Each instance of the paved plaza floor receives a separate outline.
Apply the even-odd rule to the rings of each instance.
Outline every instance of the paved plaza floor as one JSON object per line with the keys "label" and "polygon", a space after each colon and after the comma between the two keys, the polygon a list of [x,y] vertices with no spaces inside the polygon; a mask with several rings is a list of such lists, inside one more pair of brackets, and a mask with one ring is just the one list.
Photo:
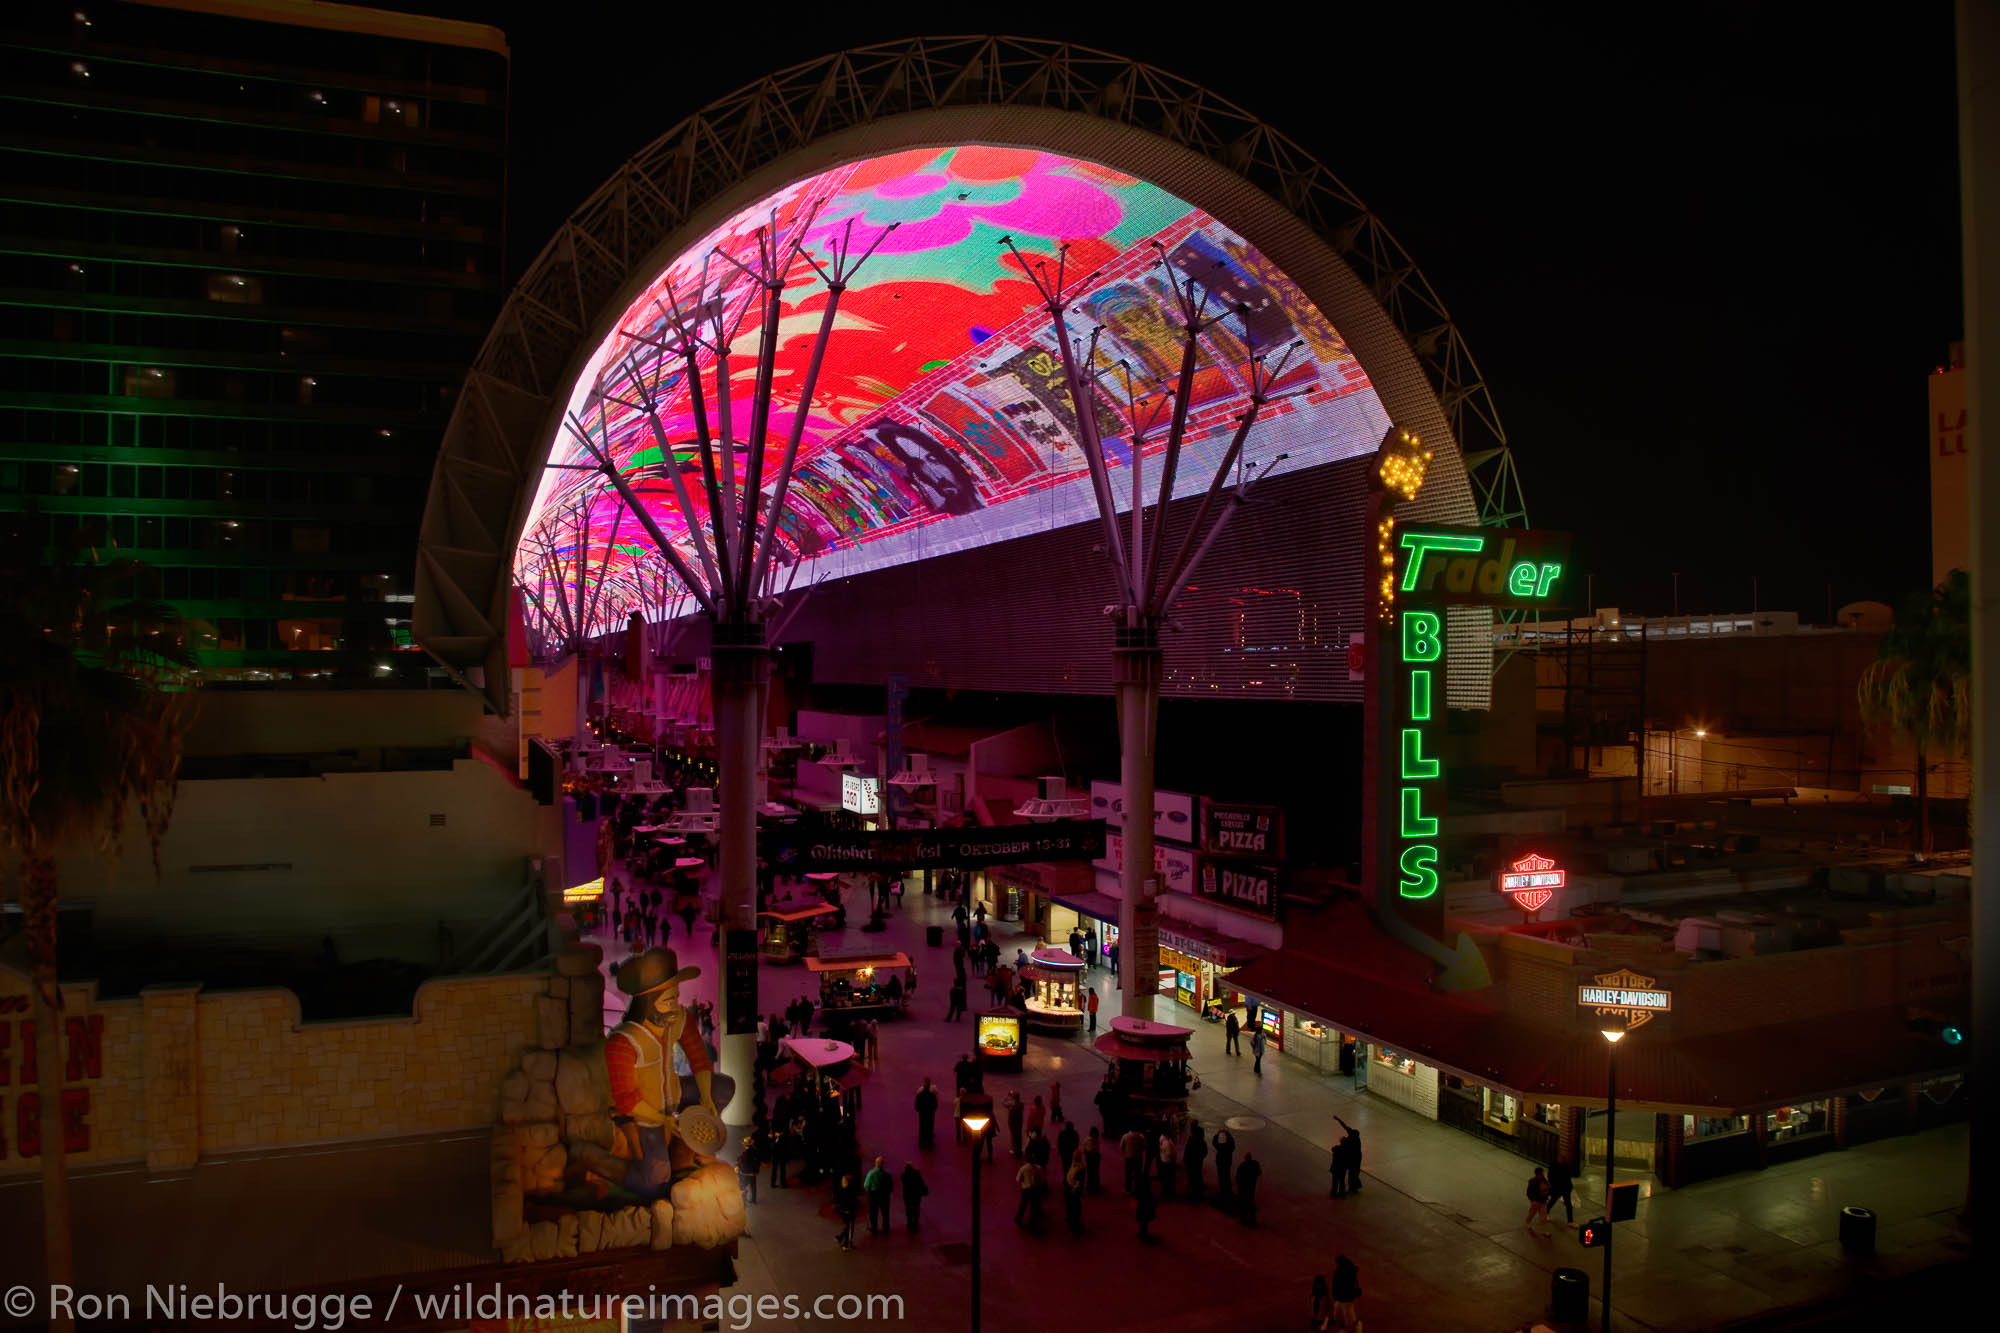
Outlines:
{"label": "paved plaza floor", "polygon": [[[1601,1251],[1585,1251],[1566,1229],[1545,1241],[1523,1230],[1525,1159],[1353,1088],[1352,1081],[1268,1052],[1258,1078],[1248,1056],[1225,1057],[1220,1026],[1188,1021],[1200,1087],[1190,1110],[1210,1132],[1222,1122],[1264,1163],[1259,1226],[1249,1230],[1216,1208],[1162,1199],[1151,1246],[1138,1242],[1131,1205],[1116,1189],[1088,1200],[1085,1235],[1071,1239],[1059,1223],[1033,1236],[1011,1225],[1017,1195],[1004,1145],[983,1183],[982,1260],[987,1327],[1050,1324],[1253,1333],[1302,1327],[1310,1278],[1343,1252],[1358,1261],[1368,1329],[1501,1332],[1529,1327],[1545,1310],[1553,1269],[1574,1265],[1601,1282]],[[302,1150],[204,1163],[186,1176],[160,1181],[133,1167],[79,1171],[73,1186],[80,1286],[121,1291],[194,1273],[241,1290],[308,1289],[318,1283],[489,1261],[485,1135]],[[1622,1330],[1709,1330],[1786,1304],[1859,1297],[1882,1281],[1968,1254],[1957,1216],[1966,1170],[1967,1127],[1959,1124],[1674,1190],[1654,1189],[1615,1244],[1614,1325]],[[860,1123],[862,1152],[885,1157],[893,1174],[915,1160],[931,1188],[918,1235],[896,1230],[838,1250],[828,1188],[761,1189],[739,1260],[740,1294],[899,1294],[914,1328],[965,1329],[970,1295],[969,1156],[951,1137],[947,1091],[938,1148],[918,1151],[912,1099],[923,1075],[949,1089],[954,1059],[971,1045],[971,1020],[945,1024],[950,951],[925,947],[923,926],[950,923],[944,903],[912,893],[882,934],[828,934],[827,952],[900,947],[917,960],[920,982],[907,1019],[882,1024],[880,1065],[869,1076]],[[1028,1098],[1059,1080],[1067,1107],[1088,1126],[1105,1061],[1083,1042],[1031,1036],[1022,1074],[987,1076],[996,1099],[1015,1086]],[[0,1279],[27,1280],[39,1271],[39,1212],[33,1179],[0,1185]],[[1328,1199],[1327,1156],[1339,1115],[1364,1134],[1364,1189],[1349,1199]],[[1839,1208],[1855,1202],[1876,1210],[1881,1227],[1873,1260],[1846,1259],[1836,1241]],[[712,1000],[717,977],[711,928],[701,923],[690,944],[676,919],[669,943],[704,970],[685,995]],[[768,1013],[813,988],[804,967],[764,967],[761,998]],[[1578,1187],[1578,1217],[1600,1211],[1601,1182],[1589,1176]],[[1100,968],[1101,1022],[1119,1011],[1119,992]],[[1162,998],[1159,1017],[1171,1022],[1188,1013]],[[607,999],[607,1022],[623,1011],[615,990]],[[609,941],[606,970],[628,951]],[[1017,944],[997,922],[1004,957]]]}
{"label": "paved plaza floor", "polygon": [[[988,1324],[1075,1319],[1096,1327],[1170,1326],[1178,1333],[1301,1328],[1311,1279],[1343,1252],[1358,1263],[1369,1329],[1512,1331],[1543,1317],[1555,1268],[1578,1267],[1590,1274],[1593,1302],[1601,1281],[1602,1250],[1585,1250],[1568,1228],[1545,1240],[1524,1230],[1527,1159],[1355,1089],[1352,1080],[1267,1051],[1259,1077],[1249,1056],[1224,1056],[1224,1032],[1162,996],[1156,1017],[1188,1026],[1200,1087],[1189,1111],[1210,1133],[1222,1123],[1265,1165],[1255,1230],[1212,1207],[1162,1199],[1151,1246],[1138,1242],[1132,1206],[1115,1187],[1087,1202],[1085,1236],[1070,1238],[1052,1195],[1049,1228],[1030,1236],[1011,1223],[1018,1196],[1004,1143],[982,1186],[983,1281]],[[1957,1214],[1964,1198],[1967,1128],[1959,1124],[1674,1190],[1654,1186],[1614,1244],[1614,1327],[1679,1331],[1716,1328],[1779,1306],[1818,1300],[1968,1254]],[[918,965],[919,985],[908,1019],[882,1023],[879,1060],[864,1093],[860,1140],[863,1157],[884,1156],[893,1175],[915,1160],[931,1189],[918,1235],[896,1230],[839,1251],[827,1187],[771,1191],[766,1171],[738,1268],[748,1293],[895,1292],[935,1327],[964,1327],[969,1300],[970,1156],[948,1133],[952,1063],[971,1043],[971,1020],[943,1023],[952,970],[948,948],[926,948],[924,926],[939,923],[955,938],[946,903],[912,892],[878,935],[857,930],[864,913],[851,904],[848,930],[824,936],[825,952],[904,949]],[[986,1077],[996,1101],[1014,1087],[1027,1099],[1060,1081],[1066,1108],[1087,1129],[1106,1061],[1084,1041],[1030,1035],[1022,1074]],[[1341,1116],[1360,1131],[1365,1145],[1363,1190],[1348,1199],[1328,1198],[1328,1155]],[[1860,1262],[1843,1256],[1836,1237],[1841,1207],[1861,1203],[1878,1213],[1877,1256]],[[918,1151],[913,1096],[926,1074],[944,1091],[938,1147]],[[762,1008],[767,1013],[816,988],[804,967],[762,969]],[[676,921],[670,945],[701,957],[705,974],[683,990],[690,999],[714,999],[713,932],[699,925],[691,947]],[[1578,1218],[1602,1212],[1601,1171],[1578,1182]],[[1004,960],[1036,943],[1011,923],[993,922]],[[1105,1021],[1121,1010],[1115,980],[1101,967],[1093,975]],[[607,945],[607,969],[625,946]]]}

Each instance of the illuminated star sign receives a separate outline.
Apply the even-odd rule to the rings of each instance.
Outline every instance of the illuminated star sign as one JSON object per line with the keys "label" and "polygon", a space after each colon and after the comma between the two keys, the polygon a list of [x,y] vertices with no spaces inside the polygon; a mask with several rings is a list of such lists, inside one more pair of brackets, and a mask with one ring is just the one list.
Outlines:
{"label": "illuminated star sign", "polygon": [[1500,875],[1499,890],[1509,895],[1524,912],[1533,914],[1553,897],[1553,891],[1566,885],[1566,872],[1551,859],[1532,853],[1515,862]]}

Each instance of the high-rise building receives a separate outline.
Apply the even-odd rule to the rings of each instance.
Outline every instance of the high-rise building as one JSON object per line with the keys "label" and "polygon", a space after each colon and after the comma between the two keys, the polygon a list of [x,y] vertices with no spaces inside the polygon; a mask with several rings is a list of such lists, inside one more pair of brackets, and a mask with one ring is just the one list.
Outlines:
{"label": "high-rise building", "polygon": [[150,590],[194,622],[211,679],[401,681],[424,673],[408,634],[415,538],[437,447],[461,378],[502,297],[509,52],[502,32],[485,26],[302,0],[163,0],[159,3],[96,3],[7,6],[0,23],[0,506],[37,506],[52,536],[82,524],[147,565]]}
{"label": "high-rise building", "polygon": [[1937,367],[1929,377],[1931,514],[1934,583],[1943,583],[1955,569],[1970,569],[1968,496],[1970,491],[1966,378],[1962,343],[1951,343],[1947,364]]}

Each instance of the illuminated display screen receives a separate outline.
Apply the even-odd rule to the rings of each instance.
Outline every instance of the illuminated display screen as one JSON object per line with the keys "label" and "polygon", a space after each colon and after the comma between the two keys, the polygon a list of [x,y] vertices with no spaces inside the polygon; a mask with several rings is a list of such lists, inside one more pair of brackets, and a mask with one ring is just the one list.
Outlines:
{"label": "illuminated display screen", "polygon": [[1022,1027],[1020,1017],[1004,1015],[982,1015],[977,1018],[977,1039],[980,1050],[999,1056],[1013,1056],[1021,1053]]}
{"label": "illuminated display screen", "polygon": [[[807,413],[802,443],[778,532],[789,557],[807,562],[800,575],[850,575],[1092,519],[1096,511],[1047,315],[1032,283],[999,240],[1008,235],[1029,263],[1054,260],[1065,242],[1070,279],[1094,274],[1069,314],[1073,337],[1102,325],[1097,364],[1108,373],[1122,361],[1141,389],[1173,383],[1181,352],[1160,257],[1208,291],[1211,309],[1233,309],[1203,340],[1176,497],[1205,489],[1245,405],[1250,348],[1277,354],[1299,342],[1245,448],[1250,461],[1290,456],[1273,471],[1295,471],[1374,450],[1388,418],[1346,342],[1290,280],[1241,237],[1196,207],[1149,183],[1090,162],[1018,148],[960,147],[909,151],[841,166],[783,189],[721,225],[675,260],[625,310],[576,383],[566,407],[608,450],[632,490],[693,567],[698,567],[669,469],[681,472],[693,506],[707,517],[693,410],[679,359],[649,357],[643,372],[661,404],[659,439],[627,377],[635,339],[660,338],[675,299],[687,310],[726,268],[712,250],[753,259],[756,229],[776,214],[778,234],[789,237],[814,203],[822,205],[806,235],[806,252],[824,263],[852,220],[855,254],[897,222],[843,296],[811,403],[797,401],[828,290],[802,258],[786,278],[763,475],[769,496],[797,412]],[[558,430],[515,564],[529,593],[605,561],[610,594],[636,603],[651,540],[629,514],[618,520],[619,497],[568,430]],[[753,309],[730,346],[732,427],[740,438],[750,421],[760,337]],[[1130,428],[1107,411],[1100,424],[1119,508],[1129,508]],[[726,298],[732,315],[756,290],[740,278]],[[747,444],[730,451],[738,486],[747,474]],[[1147,434],[1145,454],[1165,451],[1164,423]],[[712,361],[701,357],[714,427]]]}

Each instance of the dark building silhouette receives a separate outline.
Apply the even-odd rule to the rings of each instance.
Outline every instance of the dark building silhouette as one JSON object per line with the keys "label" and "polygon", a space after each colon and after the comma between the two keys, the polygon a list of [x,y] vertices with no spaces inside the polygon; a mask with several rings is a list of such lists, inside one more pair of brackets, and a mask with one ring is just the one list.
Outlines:
{"label": "dark building silhouette", "polygon": [[331,4],[240,5],[227,0],[22,5],[0,21],[0,506],[37,505],[52,534],[83,524],[148,565],[151,590],[195,622],[212,679],[407,682],[425,673],[407,634],[415,536],[437,446],[465,368],[497,311],[502,289],[509,48],[496,28]]}

